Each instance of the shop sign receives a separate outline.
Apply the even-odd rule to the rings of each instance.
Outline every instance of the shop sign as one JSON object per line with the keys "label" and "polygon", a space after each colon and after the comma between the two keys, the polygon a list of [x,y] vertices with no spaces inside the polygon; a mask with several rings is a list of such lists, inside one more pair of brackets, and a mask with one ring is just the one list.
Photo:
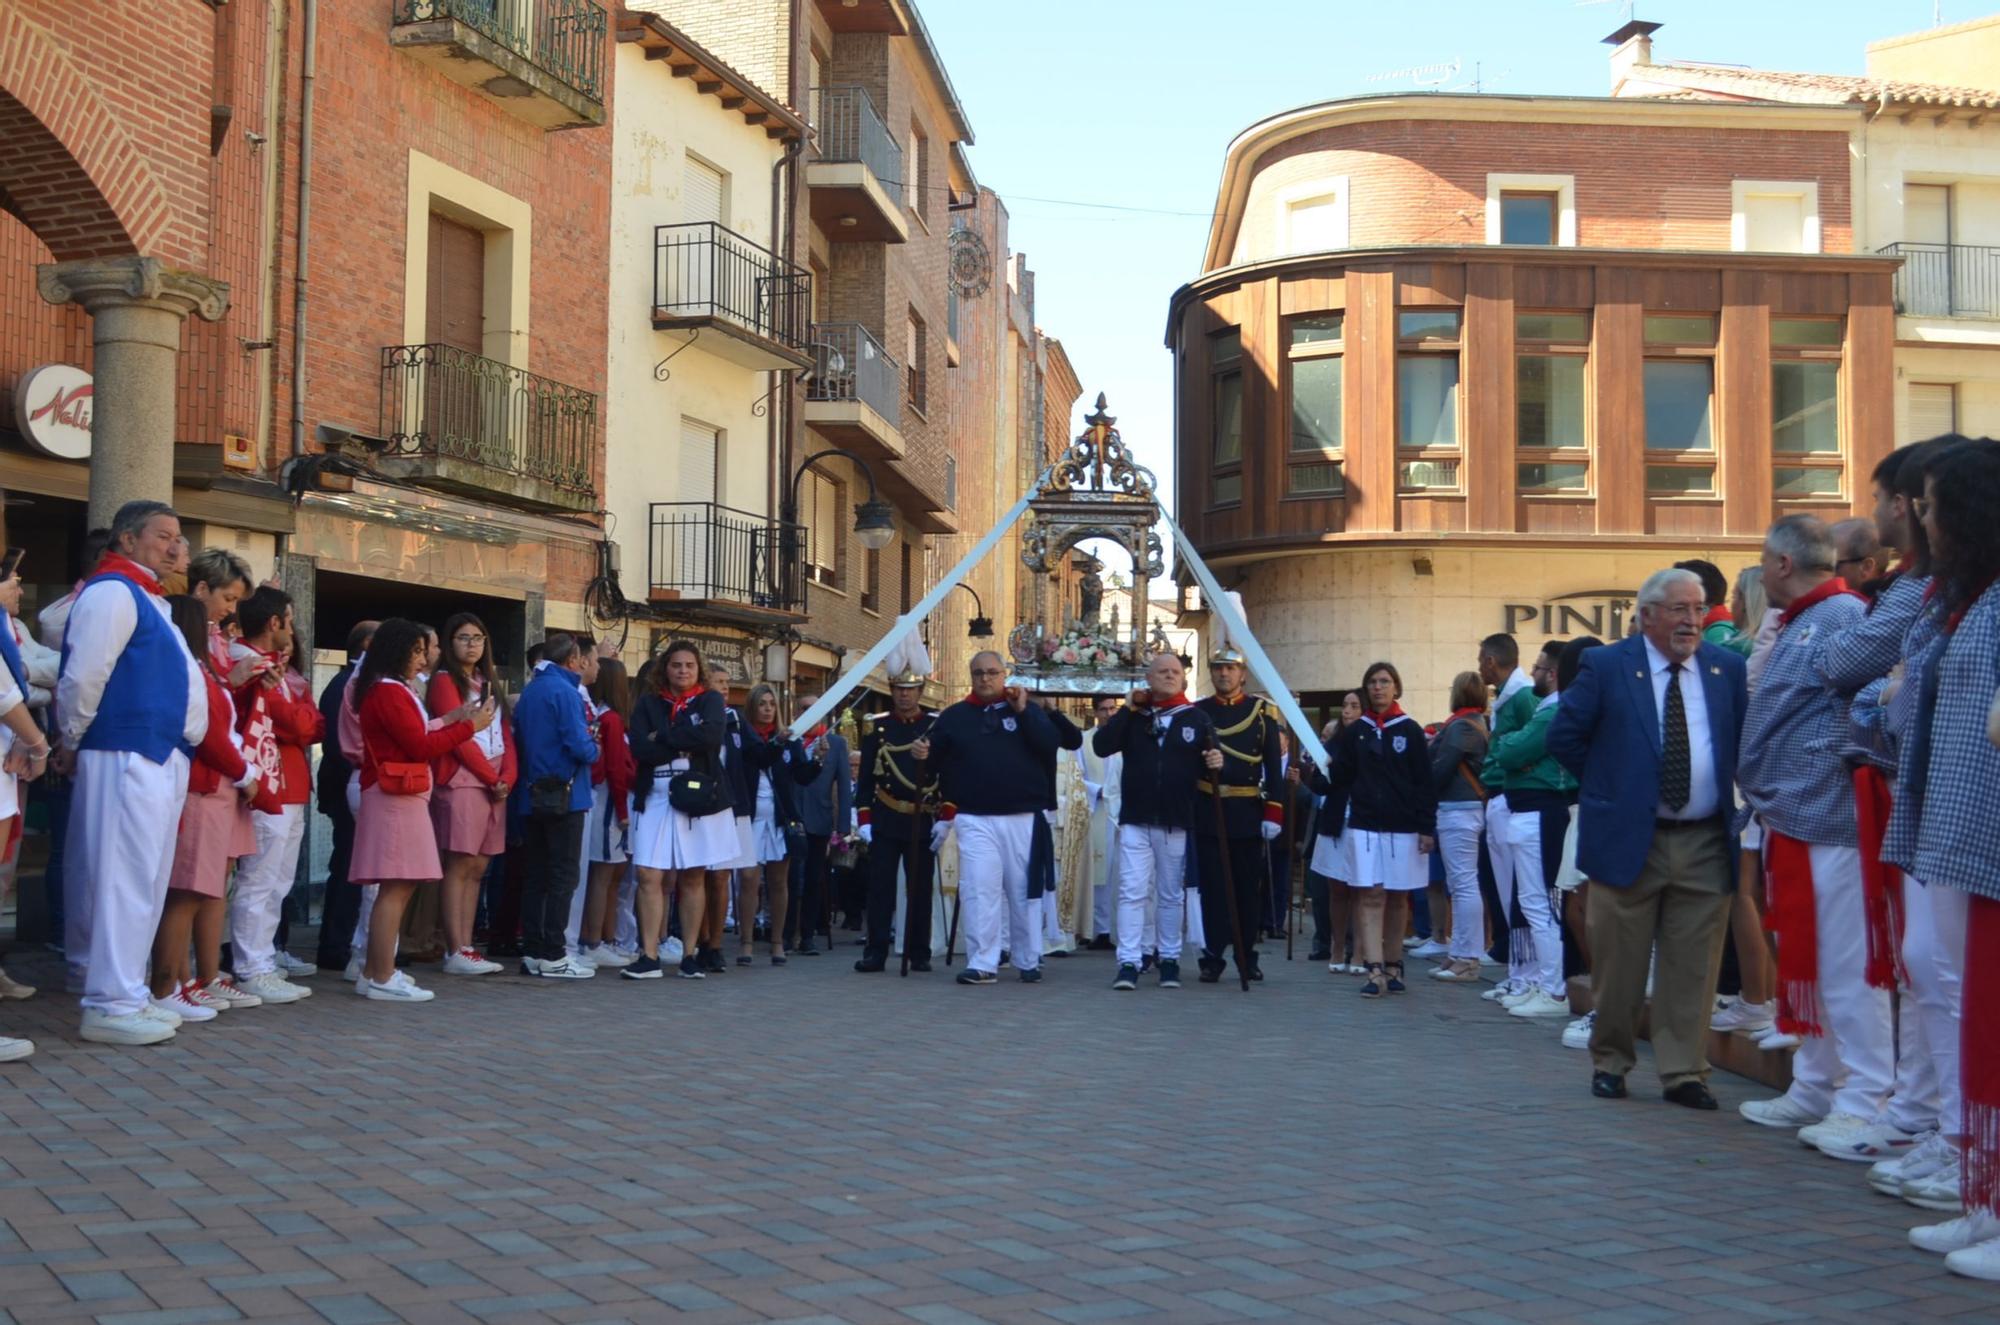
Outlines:
{"label": "shop sign", "polygon": [[14,391],[15,421],[19,432],[34,448],[56,459],[87,460],[91,456],[92,438],[93,377],[88,372],[72,365],[52,364],[33,369],[18,380]]}
{"label": "shop sign", "polygon": [[1504,630],[1511,634],[1531,631],[1549,638],[1572,638],[1583,635],[1591,635],[1609,641],[1622,638],[1637,626],[1634,592],[1623,589],[1591,589],[1555,596],[1539,603],[1508,603],[1503,606]]}

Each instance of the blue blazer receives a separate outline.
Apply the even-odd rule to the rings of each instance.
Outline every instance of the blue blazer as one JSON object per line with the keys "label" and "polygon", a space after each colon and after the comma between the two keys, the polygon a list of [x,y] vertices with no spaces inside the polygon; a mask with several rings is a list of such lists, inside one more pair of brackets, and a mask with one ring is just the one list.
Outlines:
{"label": "blue blazer", "polygon": [[805,833],[811,837],[827,837],[836,832],[850,833],[853,825],[853,780],[849,764],[849,746],[838,732],[829,732],[823,741],[815,776],[800,791],[800,818]]}
{"label": "blue blazer", "polygon": [[570,811],[588,811],[592,801],[590,771],[598,755],[598,747],[591,737],[576,676],[562,667],[548,666],[534,673],[515,705],[513,719],[521,769],[519,791],[523,797],[534,781],[556,777],[570,782]]}
{"label": "blue blazer", "polygon": [[[1651,845],[1659,797],[1661,730],[1649,673],[1649,659],[1643,637],[1634,636],[1584,653],[1578,675],[1564,692],[1547,737],[1546,750],[1580,779],[1577,867],[1585,877],[1616,887],[1630,887],[1643,871]],[[1746,664],[1734,653],[1703,642],[1693,658],[1706,700],[1720,813],[1733,818],[1732,794],[1740,736],[1747,704]]]}

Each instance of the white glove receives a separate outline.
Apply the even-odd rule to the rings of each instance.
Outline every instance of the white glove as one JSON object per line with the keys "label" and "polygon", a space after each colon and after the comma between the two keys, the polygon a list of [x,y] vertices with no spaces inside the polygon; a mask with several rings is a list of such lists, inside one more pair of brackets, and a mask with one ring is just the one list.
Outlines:
{"label": "white glove", "polygon": [[952,821],[940,819],[934,825],[931,835],[931,850],[935,854],[941,851],[942,847],[952,830]]}
{"label": "white glove", "polygon": [[1283,827],[1280,823],[1268,820],[1261,823],[1260,827],[1263,840],[1267,842],[1277,840]]}
{"label": "white glove", "polygon": [[857,829],[855,835],[858,840],[864,844],[872,843],[872,824],[863,823]]}

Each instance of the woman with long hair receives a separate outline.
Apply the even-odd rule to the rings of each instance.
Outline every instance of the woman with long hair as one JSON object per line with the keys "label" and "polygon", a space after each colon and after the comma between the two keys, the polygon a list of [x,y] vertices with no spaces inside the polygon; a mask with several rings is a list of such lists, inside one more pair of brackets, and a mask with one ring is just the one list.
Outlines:
{"label": "woman with long hair", "polygon": [[[636,764],[631,853],[638,870],[637,905],[642,956],[620,972],[626,978],[653,979],[663,975],[658,952],[666,917],[665,887],[671,884],[678,909],[683,942],[682,979],[706,977],[694,950],[704,929],[707,872],[734,858],[738,847],[731,802],[719,755],[726,733],[725,700],[704,685],[701,655],[693,642],[677,640],[670,643],[653,675],[657,687],[641,695],[634,707],[629,738]],[[685,775],[690,792],[697,778],[715,793],[705,813],[689,813],[672,804],[675,780]]]}
{"label": "woman with long hair", "polygon": [[1438,797],[1438,847],[1445,869],[1452,921],[1447,962],[1431,971],[1433,978],[1453,982],[1478,981],[1485,938],[1485,911],[1479,885],[1479,851],[1489,790],[1478,777],[1489,746],[1486,686],[1477,672],[1467,671],[1455,677],[1450,690],[1451,715],[1431,744],[1432,783]]}
{"label": "woman with long hair", "polygon": [[[429,805],[442,857],[443,875],[439,900],[446,951],[442,969],[446,974],[473,976],[491,974],[504,968],[473,947],[472,936],[480,886],[491,859],[506,850],[506,801],[518,777],[518,760],[502,707],[498,720],[438,756],[433,765],[436,790]],[[481,617],[464,611],[448,619],[443,633],[444,655],[428,684],[427,709],[434,718],[486,703],[489,697],[504,705],[492,663],[491,635]]]}
{"label": "woman with long hair", "polygon": [[752,837],[757,866],[739,870],[739,964],[749,964],[752,959],[752,930],[744,926],[743,917],[749,914],[754,924],[760,883],[770,911],[770,957],[773,965],[786,965],[784,942],[789,904],[788,839],[799,830],[798,786],[813,779],[819,765],[807,758],[802,744],[781,727],[778,697],[772,686],[760,684],[751,690],[745,706],[745,762],[750,772],[752,804]]}
{"label": "woman with long hair", "polygon": [[[1352,961],[1353,951],[1349,936],[1353,914],[1352,897],[1348,882],[1353,870],[1348,840],[1345,835],[1348,806],[1345,793],[1336,791],[1324,794],[1316,811],[1314,840],[1307,852],[1310,873],[1326,881],[1328,952],[1318,959],[1328,960],[1328,971],[1338,974],[1363,974],[1366,968]],[[1348,691],[1342,696],[1341,713],[1322,730],[1322,743],[1331,746],[1343,729],[1359,720],[1363,707],[1360,691]]]}
{"label": "woman with long hair", "polygon": [[361,736],[360,792],[350,881],[378,885],[363,968],[355,989],[367,998],[382,1001],[421,1002],[435,997],[394,965],[404,913],[418,884],[438,881],[443,875],[430,809],[434,760],[457,749],[493,724],[498,712],[498,696],[490,690],[479,703],[466,703],[439,716],[435,729],[417,689],[418,676],[431,657],[427,628],[407,619],[391,618],[381,624],[353,681]]}
{"label": "woman with long hair", "polygon": [[585,818],[585,858],[589,863],[588,890],[584,905],[579,943],[587,960],[604,969],[623,969],[631,960],[615,946],[621,919],[617,902],[621,878],[630,859],[629,842],[632,785],[636,768],[627,739],[627,724],[632,707],[631,689],[624,663],[616,657],[599,659],[597,675],[588,688],[598,730],[599,757],[592,770],[592,805]]}

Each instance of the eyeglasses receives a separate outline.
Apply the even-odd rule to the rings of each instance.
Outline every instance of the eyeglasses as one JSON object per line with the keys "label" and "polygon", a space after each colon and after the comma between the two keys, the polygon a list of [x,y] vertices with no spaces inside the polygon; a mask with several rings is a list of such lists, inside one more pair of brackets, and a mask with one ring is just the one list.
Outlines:
{"label": "eyeglasses", "polygon": [[1927,519],[1931,516],[1933,509],[1933,501],[1928,498],[1914,498],[1911,503],[1911,509],[1919,520]]}
{"label": "eyeglasses", "polygon": [[972,669],[970,675],[975,678],[1004,676],[1004,669]]}
{"label": "eyeglasses", "polygon": [[460,644],[466,644],[485,643],[486,636],[478,634],[458,634],[453,637],[454,642]]}
{"label": "eyeglasses", "polygon": [[1666,617],[1684,619],[1699,619],[1707,611],[1705,603],[1657,603],[1649,605],[1653,610]]}

